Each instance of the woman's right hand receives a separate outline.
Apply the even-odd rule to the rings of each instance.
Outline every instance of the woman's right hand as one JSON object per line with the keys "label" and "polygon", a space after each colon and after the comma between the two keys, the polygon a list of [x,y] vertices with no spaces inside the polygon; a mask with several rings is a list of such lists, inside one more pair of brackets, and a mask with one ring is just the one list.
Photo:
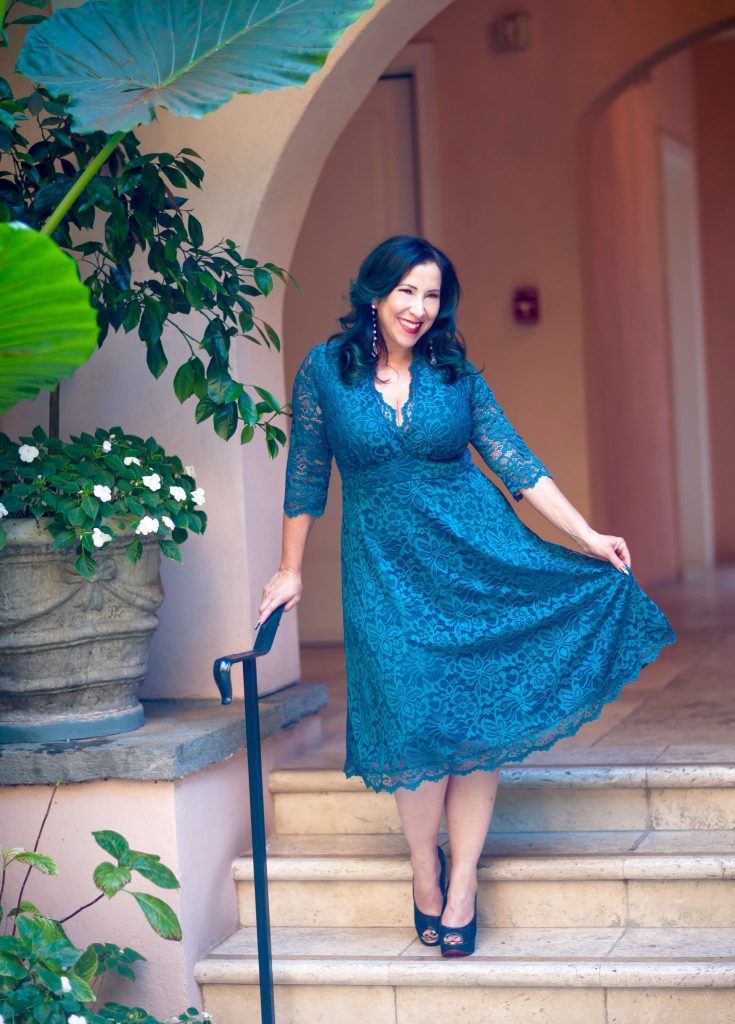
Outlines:
{"label": "woman's right hand", "polygon": [[259,621],[262,625],[276,608],[285,603],[284,611],[289,611],[299,602],[303,589],[302,584],[301,573],[293,570],[280,568],[263,587],[261,602],[258,609],[259,615]]}

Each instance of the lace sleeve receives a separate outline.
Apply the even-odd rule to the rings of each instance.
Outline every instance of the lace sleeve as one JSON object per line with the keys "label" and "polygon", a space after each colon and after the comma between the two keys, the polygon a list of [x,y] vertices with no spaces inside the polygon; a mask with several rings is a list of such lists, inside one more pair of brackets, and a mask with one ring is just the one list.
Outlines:
{"label": "lace sleeve", "polygon": [[287,463],[283,511],[289,517],[304,513],[321,518],[326,505],[332,460],[332,452],[327,438],[322,409],[319,403],[314,353],[312,349],[301,363],[294,381],[292,397],[292,420]]}
{"label": "lace sleeve", "polygon": [[473,374],[470,382],[472,425],[470,441],[488,466],[503,482],[517,502],[523,498],[522,489],[531,487],[543,476],[554,477],[529,448],[508,420],[489,386],[481,374]]}

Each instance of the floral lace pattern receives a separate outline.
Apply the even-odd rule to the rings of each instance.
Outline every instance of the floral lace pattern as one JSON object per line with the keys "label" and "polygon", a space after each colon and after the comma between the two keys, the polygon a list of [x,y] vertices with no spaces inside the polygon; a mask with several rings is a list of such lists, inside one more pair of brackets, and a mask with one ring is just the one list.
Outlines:
{"label": "floral lace pattern", "polygon": [[400,421],[368,377],[352,387],[342,383],[337,371],[335,341],[313,347],[299,366],[293,388],[293,419],[286,473],[284,512],[290,516],[305,512],[318,517],[324,513],[333,457],[342,478],[341,564],[347,674],[346,776],[358,775],[375,791],[417,787],[424,781],[520,761],[533,750],[546,749],[597,716],[664,646],[678,639],[665,616],[631,575],[621,574],[609,563],[545,540],[524,525],[499,487],[471,460],[471,444],[517,502],[548,470],[513,428],[483,376],[468,373],[450,385],[416,352],[411,365],[411,388]]}

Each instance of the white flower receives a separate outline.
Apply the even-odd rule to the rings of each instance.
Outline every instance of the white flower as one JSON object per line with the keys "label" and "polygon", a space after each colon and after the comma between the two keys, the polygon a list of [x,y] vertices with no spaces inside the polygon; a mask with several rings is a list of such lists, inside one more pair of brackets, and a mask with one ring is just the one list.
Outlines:
{"label": "white flower", "polygon": [[60,981],[62,993],[69,993],[72,991],[72,987],[68,977],[64,976],[60,976]]}
{"label": "white flower", "polygon": [[81,1015],[74,1014],[70,1014],[68,1018],[68,1024],[87,1024],[87,1018]]}
{"label": "white flower", "polygon": [[157,532],[159,528],[159,520],[156,518],[144,516],[136,529],[136,533],[145,535]]}
{"label": "white flower", "polygon": [[172,530],[176,527],[173,521],[169,516],[162,515],[161,520],[166,527],[170,530]]}
{"label": "white flower", "polygon": [[93,494],[103,503],[111,500],[112,495],[110,487],[98,484],[93,486]]}
{"label": "white flower", "polygon": [[192,490],[191,496],[193,501],[195,505],[205,505],[205,494],[204,489],[200,487],[193,491]]}
{"label": "white flower", "polygon": [[105,543],[109,542],[113,538],[108,534],[103,532],[99,528],[95,527],[93,530],[92,538],[95,547],[99,548],[103,547]]}
{"label": "white flower", "polygon": [[[9,515],[8,511],[4,504],[0,503],[0,519]],[[0,1020],[0,1024],[3,1024],[2,1020],[1,1022]]]}
{"label": "white flower", "polygon": [[28,463],[33,462],[39,455],[39,451],[35,446],[29,445],[21,445],[18,450],[21,461]]}
{"label": "white flower", "polygon": [[7,223],[9,227],[11,227],[22,230],[33,230],[29,225],[23,222],[19,221],[12,221]]}
{"label": "white flower", "polygon": [[195,469],[193,465],[186,465],[184,468],[185,475],[195,478]]}
{"label": "white flower", "polygon": [[153,491],[158,491],[161,486],[161,479],[159,475],[155,473],[146,476],[142,476],[142,481],[144,485]]}
{"label": "white flower", "polygon": [[0,1024],[5,1024],[5,1020],[2,1014],[0,1014]]}
{"label": "white flower", "polygon": [[128,456],[123,459],[124,465],[127,466],[134,464],[140,467],[141,463],[137,457],[132,456]]}
{"label": "white flower", "polygon": [[112,449],[112,445],[109,440],[105,440],[102,445],[103,451],[107,453],[109,453]]}
{"label": "white flower", "polygon": [[175,485],[169,487],[170,493],[175,500],[182,502],[186,500],[186,491],[182,487]]}

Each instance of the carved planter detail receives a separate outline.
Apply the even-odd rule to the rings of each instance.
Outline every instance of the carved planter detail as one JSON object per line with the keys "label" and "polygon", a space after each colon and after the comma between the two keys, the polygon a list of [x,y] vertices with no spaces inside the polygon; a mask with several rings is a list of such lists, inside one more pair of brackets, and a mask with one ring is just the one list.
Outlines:
{"label": "carved planter detail", "polygon": [[164,597],[160,576],[160,548],[155,540],[144,541],[142,559],[133,567],[124,555],[125,540],[113,541],[94,554],[100,568],[93,582],[83,578],[75,571],[73,550],[52,550],[49,534],[33,520],[4,521],[9,543],[0,553],[0,742],[37,742],[110,735],[138,728],[145,722],[138,694],[147,671],[149,640],[158,624],[156,612]]}

